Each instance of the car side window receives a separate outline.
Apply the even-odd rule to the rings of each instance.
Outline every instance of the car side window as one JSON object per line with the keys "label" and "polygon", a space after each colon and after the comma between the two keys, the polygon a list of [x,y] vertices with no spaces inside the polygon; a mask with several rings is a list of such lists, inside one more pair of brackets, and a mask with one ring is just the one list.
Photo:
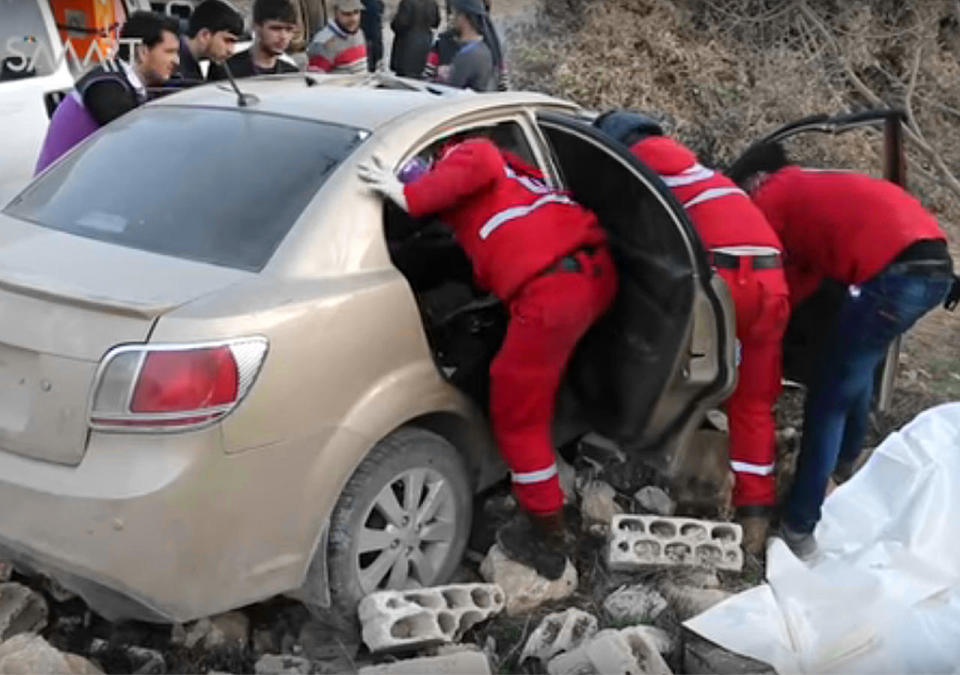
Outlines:
{"label": "car side window", "polygon": [[526,132],[518,122],[510,120],[487,125],[480,125],[474,128],[460,129],[453,133],[444,136],[433,142],[417,156],[429,162],[437,157],[440,151],[452,137],[475,132],[488,138],[501,149],[517,156],[527,163],[533,166],[539,166],[537,159]]}

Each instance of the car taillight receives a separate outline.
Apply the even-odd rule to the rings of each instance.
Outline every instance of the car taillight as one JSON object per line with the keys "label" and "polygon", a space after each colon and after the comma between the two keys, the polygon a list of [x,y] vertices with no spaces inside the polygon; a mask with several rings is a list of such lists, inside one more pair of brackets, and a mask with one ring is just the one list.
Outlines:
{"label": "car taillight", "polygon": [[211,423],[226,416],[246,395],[258,374],[267,350],[267,340],[257,337],[194,345],[140,345],[119,347],[108,353],[102,363],[96,383],[90,417],[91,427],[103,430],[181,430]]}

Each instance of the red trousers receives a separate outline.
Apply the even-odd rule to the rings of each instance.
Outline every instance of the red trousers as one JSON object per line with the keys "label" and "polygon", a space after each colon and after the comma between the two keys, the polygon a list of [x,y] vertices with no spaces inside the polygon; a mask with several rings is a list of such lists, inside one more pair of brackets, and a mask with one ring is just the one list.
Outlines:
{"label": "red trousers", "polygon": [[790,310],[788,291],[782,268],[754,270],[750,257],[742,257],[740,270],[722,269],[716,270],[729,286],[736,310],[736,329],[741,348],[738,386],[726,403],[729,422],[731,466],[736,478],[733,496],[733,506],[766,506],[775,504],[775,426],[772,408],[781,391],[781,343],[789,320]]}
{"label": "red trousers", "polygon": [[490,412],[494,437],[512,474],[514,494],[521,507],[533,513],[546,513],[562,509],[563,497],[559,484],[551,433],[555,399],[564,370],[579,340],[610,305],[616,292],[616,271],[606,248],[598,248],[592,254],[577,252],[574,256],[580,264],[581,271],[552,270],[527,282],[509,302],[510,319],[503,345],[491,364]]}

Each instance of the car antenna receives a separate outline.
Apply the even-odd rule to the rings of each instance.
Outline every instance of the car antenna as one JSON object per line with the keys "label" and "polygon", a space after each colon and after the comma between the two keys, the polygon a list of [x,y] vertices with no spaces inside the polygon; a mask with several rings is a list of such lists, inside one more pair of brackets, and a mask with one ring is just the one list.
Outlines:
{"label": "car antenna", "polygon": [[225,60],[222,65],[229,81],[231,86],[237,95],[237,103],[239,107],[248,107],[248,101],[252,102],[256,102],[257,98],[250,94],[243,93],[239,88],[227,62]]}

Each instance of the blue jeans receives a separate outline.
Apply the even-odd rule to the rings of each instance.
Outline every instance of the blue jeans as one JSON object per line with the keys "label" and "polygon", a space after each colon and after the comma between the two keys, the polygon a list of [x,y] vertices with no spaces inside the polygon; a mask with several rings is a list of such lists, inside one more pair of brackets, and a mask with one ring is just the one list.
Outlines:
{"label": "blue jeans", "polygon": [[871,405],[876,370],[894,339],[906,331],[921,317],[944,300],[952,282],[946,275],[930,276],[885,271],[858,287],[852,287],[836,318],[830,339],[826,340],[817,360],[818,371],[811,380],[806,399],[803,435],[794,484],[786,506],[784,520],[792,530],[811,533],[819,521],[828,480],[838,462],[853,462],[861,452]]}

